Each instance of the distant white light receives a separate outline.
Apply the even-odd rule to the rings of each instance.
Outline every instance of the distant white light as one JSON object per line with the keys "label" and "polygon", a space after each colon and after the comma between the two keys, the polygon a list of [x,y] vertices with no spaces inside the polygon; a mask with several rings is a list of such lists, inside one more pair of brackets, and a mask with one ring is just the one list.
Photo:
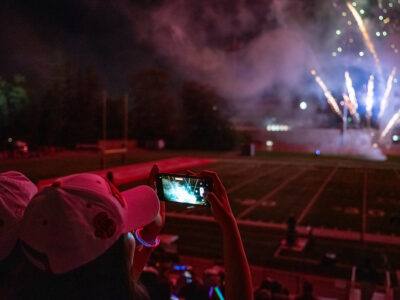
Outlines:
{"label": "distant white light", "polygon": [[337,50],[338,52],[342,52],[343,48],[342,50],[342,47],[338,47]]}
{"label": "distant white light", "polygon": [[380,18],[378,19],[382,21],[384,18],[384,17],[380,15],[378,18]]}
{"label": "distant white light", "polygon": [[391,7],[393,7],[393,3],[389,2],[388,6],[389,4],[389,7],[393,8]]}
{"label": "distant white light", "polygon": [[305,101],[301,101],[303,102],[300,102],[299,106],[301,110],[306,110],[308,106],[306,102]]}
{"label": "distant white light", "polygon": [[269,140],[266,141],[266,146],[268,147],[272,147],[274,145],[273,141]]}
{"label": "distant white light", "polygon": [[357,5],[357,3],[356,2],[352,2],[352,4],[355,8]]}
{"label": "distant white light", "polygon": [[398,142],[400,139],[399,135],[393,135],[392,138],[393,142]]}
{"label": "distant white light", "polygon": [[340,35],[341,34],[341,30],[337,29],[336,31],[336,35]]}
{"label": "distant white light", "polygon": [[352,25],[352,22],[350,20],[346,23],[350,26]]}
{"label": "distant white light", "polygon": [[362,15],[366,12],[362,9],[359,11],[361,15]]}
{"label": "distant white light", "polygon": [[360,51],[359,54],[360,57],[363,57],[364,56],[364,52],[362,51]]}
{"label": "distant white light", "polygon": [[280,124],[268,124],[266,128],[267,131],[278,132],[285,132],[290,130],[290,127],[288,125]]}
{"label": "distant white light", "polygon": [[353,43],[354,41],[354,39],[353,38],[349,38],[349,43]]}
{"label": "distant white light", "polygon": [[335,57],[337,56],[337,53],[336,52],[332,52],[332,56]]}
{"label": "distant white light", "polygon": [[394,78],[393,81],[394,83],[398,83],[398,79],[396,78]]}
{"label": "distant white light", "polygon": [[344,10],[342,13],[343,18],[344,17],[348,16],[347,15],[347,14]]}
{"label": "distant white light", "polygon": [[382,32],[383,36],[387,36],[387,32],[385,31]]}
{"label": "distant white light", "polygon": [[319,156],[321,153],[322,152],[318,149],[315,150],[315,155]]}
{"label": "distant white light", "polygon": [[10,143],[14,140],[11,138],[12,137],[8,138],[8,142]]}
{"label": "distant white light", "polygon": [[378,30],[376,33],[376,37],[377,35],[379,37],[381,34]]}

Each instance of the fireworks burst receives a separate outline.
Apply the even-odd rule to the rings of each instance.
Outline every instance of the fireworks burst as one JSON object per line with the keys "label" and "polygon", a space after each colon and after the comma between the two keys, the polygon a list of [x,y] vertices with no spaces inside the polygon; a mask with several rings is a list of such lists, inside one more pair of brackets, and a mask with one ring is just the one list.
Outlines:
{"label": "fireworks burst", "polygon": [[381,141],[391,130],[392,130],[394,126],[398,124],[400,119],[400,109],[398,112],[394,114],[382,132],[380,136]]}
{"label": "fireworks burst", "polygon": [[380,60],[377,53],[374,45],[370,37],[363,20],[360,15],[357,11],[353,6],[353,5],[348,2],[346,4],[348,8],[352,14],[355,20],[362,35],[365,45],[372,55],[375,61],[378,70],[381,75],[382,72],[380,64]]}
{"label": "fireworks burst", "polygon": [[[359,116],[357,112],[358,106],[358,104],[355,91],[353,85],[352,80],[349,74],[350,73],[346,71],[345,74],[345,81],[348,94],[348,96],[346,95],[344,95],[345,103],[347,102],[350,114],[356,118],[358,120],[359,120]],[[347,99],[349,100],[346,101],[346,98]]]}
{"label": "fireworks burst", "polygon": [[365,102],[366,102],[366,112],[369,122],[371,121],[373,105],[374,105],[374,76],[372,75],[370,75],[367,87],[367,94]]}
{"label": "fireworks burst", "polygon": [[341,111],[338,105],[336,100],[324,82],[317,74],[316,70],[314,69],[313,69],[309,72],[314,76],[315,80],[323,91],[328,103],[334,112],[338,114],[341,118],[342,114]]}
{"label": "fireworks burst", "polygon": [[[379,1],[379,5],[375,5],[357,1],[348,2],[348,0],[341,5],[335,0],[332,5],[339,10],[344,21],[340,21],[345,27],[336,27],[335,37],[339,43],[331,54],[336,61],[344,64],[337,66],[344,68],[344,80],[342,93],[344,106],[340,107],[333,95],[337,95],[340,91],[338,86],[331,92],[315,70],[311,72],[324,94],[331,108],[338,116],[346,116],[348,111],[355,122],[353,127],[360,128],[366,125],[370,128],[375,128],[380,132],[378,136],[381,141],[400,123],[400,111],[395,105],[393,94],[393,90],[396,79],[396,67],[390,66],[391,71],[388,75],[388,63],[390,63],[390,56],[381,56],[386,59],[381,61],[377,49],[385,49],[396,55],[400,52],[394,40],[385,39],[395,32],[400,30],[400,22],[398,22],[399,4],[391,1]],[[347,127],[348,117],[342,117],[343,128]],[[373,43],[377,41],[383,42],[378,47]],[[368,74],[368,80],[359,81]],[[390,115],[394,108],[397,113]],[[372,70],[366,71],[372,65]],[[383,45],[384,41],[391,42]],[[343,60],[337,61],[341,56]],[[347,66],[350,60],[351,65]],[[362,98],[365,101],[359,102]],[[355,58],[350,56],[355,54]]]}
{"label": "fireworks burst", "polygon": [[388,105],[389,97],[391,93],[393,85],[394,78],[396,73],[396,68],[393,68],[388,78],[385,91],[381,101],[379,116],[380,117],[382,117],[383,116]]}

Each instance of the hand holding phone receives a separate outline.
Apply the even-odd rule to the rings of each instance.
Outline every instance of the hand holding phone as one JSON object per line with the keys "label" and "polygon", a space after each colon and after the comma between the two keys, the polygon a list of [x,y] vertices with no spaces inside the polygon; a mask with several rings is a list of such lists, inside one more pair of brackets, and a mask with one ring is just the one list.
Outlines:
{"label": "hand holding phone", "polygon": [[201,176],[161,173],[159,173],[156,178],[157,192],[160,200],[170,202],[180,203],[189,205],[210,206],[206,198],[207,194],[212,191],[212,181],[210,178]]}
{"label": "hand holding phone", "polygon": [[216,173],[212,171],[203,171],[199,174],[203,177],[214,183],[213,184],[213,190],[207,195],[207,199],[211,206],[214,217],[218,223],[224,227],[224,225],[229,224],[236,223],[229,201],[227,193],[225,188],[220,179]]}

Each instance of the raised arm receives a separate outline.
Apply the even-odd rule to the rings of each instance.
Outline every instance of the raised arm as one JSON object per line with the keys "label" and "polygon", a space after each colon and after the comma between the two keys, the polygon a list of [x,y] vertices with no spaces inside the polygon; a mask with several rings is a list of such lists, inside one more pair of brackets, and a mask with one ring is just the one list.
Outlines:
{"label": "raised arm", "polygon": [[211,192],[207,195],[207,199],[211,204],[212,209],[215,220],[220,225],[223,236],[223,248],[224,256],[223,256],[226,274],[226,283],[225,292],[227,300],[249,300],[253,299],[252,279],[249,266],[237,224],[230,206],[226,191],[221,181],[215,172],[205,171],[201,174],[211,178],[213,182],[213,192]]}
{"label": "raised arm", "polygon": [[[162,229],[165,223],[165,203],[160,201],[160,211],[158,215],[153,222],[145,226],[141,232],[141,237],[146,241],[150,242],[155,241]],[[132,275],[135,280],[138,280],[142,271],[146,264],[154,248],[148,248],[138,245],[135,250],[132,271]],[[155,177],[159,171],[158,166],[154,165],[150,173],[148,181],[148,185],[155,189]]]}

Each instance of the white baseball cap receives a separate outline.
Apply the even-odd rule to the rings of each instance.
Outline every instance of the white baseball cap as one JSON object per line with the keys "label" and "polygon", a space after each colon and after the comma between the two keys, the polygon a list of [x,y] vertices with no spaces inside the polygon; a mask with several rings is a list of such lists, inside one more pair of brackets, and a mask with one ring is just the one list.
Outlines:
{"label": "white baseball cap", "polygon": [[13,171],[0,173],[0,260],[5,259],[11,252],[14,248],[18,239],[18,230],[26,208],[30,201],[37,192],[37,188],[29,179],[19,172]]}
{"label": "white baseball cap", "polygon": [[142,185],[121,193],[104,178],[94,174],[84,173],[69,176],[58,179],[51,186],[44,189],[35,196],[27,208],[21,228],[20,237],[23,243],[23,251],[31,262],[39,268],[56,274],[69,272],[99,257],[115,243],[121,235],[141,227],[153,221],[159,212],[160,204],[157,196],[154,190],[148,186]]}

